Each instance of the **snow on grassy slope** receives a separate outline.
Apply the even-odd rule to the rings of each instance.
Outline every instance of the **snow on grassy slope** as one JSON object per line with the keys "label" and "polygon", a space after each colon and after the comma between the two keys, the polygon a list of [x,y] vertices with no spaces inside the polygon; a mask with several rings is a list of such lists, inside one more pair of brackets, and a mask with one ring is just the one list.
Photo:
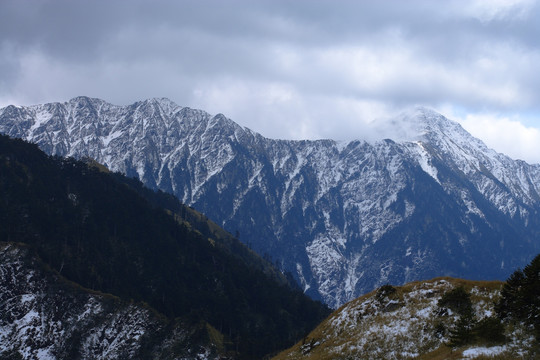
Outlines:
{"label": "snow on grassy slope", "polygon": [[478,320],[494,315],[494,304],[500,295],[501,282],[486,282],[470,281],[448,278],[438,278],[430,281],[410,283],[401,287],[395,287],[396,292],[384,296],[379,289],[348,303],[337,310],[311,333],[295,346],[279,354],[274,360],[295,359],[472,359],[482,356],[504,359],[528,359],[531,354],[532,340],[525,330],[516,325],[507,326],[507,343],[501,346],[470,345],[455,349],[448,347],[450,331],[454,328],[459,316],[450,309],[439,307],[438,302],[445,293],[459,286],[463,286],[470,295],[475,315]]}

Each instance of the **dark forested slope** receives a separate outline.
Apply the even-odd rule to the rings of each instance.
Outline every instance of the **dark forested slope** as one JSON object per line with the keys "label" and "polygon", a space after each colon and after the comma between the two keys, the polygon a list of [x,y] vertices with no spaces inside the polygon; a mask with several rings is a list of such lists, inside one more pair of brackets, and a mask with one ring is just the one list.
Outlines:
{"label": "dark forested slope", "polygon": [[249,250],[209,222],[167,195],[144,190],[138,182],[126,179],[117,174],[106,173],[83,162],[45,155],[34,145],[0,136],[0,241],[28,243],[46,264],[68,279],[88,288],[147,303],[168,317],[207,321],[226,336],[228,348],[242,358],[260,357],[291,344],[313,327],[328,314],[328,310],[287,285],[284,278],[263,261],[258,261]]}

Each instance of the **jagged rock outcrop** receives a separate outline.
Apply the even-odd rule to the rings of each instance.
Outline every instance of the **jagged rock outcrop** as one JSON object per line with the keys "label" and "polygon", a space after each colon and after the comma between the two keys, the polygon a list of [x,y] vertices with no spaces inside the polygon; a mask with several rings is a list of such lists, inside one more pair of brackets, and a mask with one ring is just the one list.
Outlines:
{"label": "jagged rock outcrop", "polygon": [[154,310],[145,305],[127,302],[108,294],[103,294],[88,290],[68,281],[46,267],[26,245],[14,243],[0,243],[0,358],[5,359],[131,359],[139,358],[154,359],[216,359],[220,358],[215,346],[209,342],[193,343],[194,329],[176,324],[172,324]]}

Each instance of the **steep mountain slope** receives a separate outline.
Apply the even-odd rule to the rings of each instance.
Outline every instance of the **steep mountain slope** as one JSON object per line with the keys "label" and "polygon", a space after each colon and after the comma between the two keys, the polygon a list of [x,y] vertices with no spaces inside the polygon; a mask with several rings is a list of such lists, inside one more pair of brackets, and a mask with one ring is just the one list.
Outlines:
{"label": "steep mountain slope", "polygon": [[127,106],[115,106],[98,99],[79,97],[66,102],[24,107],[10,106],[0,110],[0,132],[35,142],[48,153],[76,157],[91,157],[117,171],[140,178],[145,184],[175,194],[185,203],[203,212],[261,254],[266,254],[284,269],[292,272],[306,293],[335,307],[387,282],[398,284],[413,280],[443,275],[486,279],[505,278],[513,268],[524,265],[539,248],[540,166],[513,160],[489,149],[454,122],[430,110],[418,108],[393,121],[404,133],[400,139],[375,142],[357,141],[341,143],[330,140],[308,141],[288,141],[268,139],[236,124],[222,115],[212,116],[202,111],[181,107],[165,99],[153,99]]}
{"label": "steep mountain slope", "polygon": [[[343,359],[470,359],[485,356],[497,359],[530,359],[537,358],[537,347],[532,330],[519,323],[510,323],[505,326],[495,317],[494,304],[499,298],[502,286],[502,282],[478,282],[449,278],[439,278],[429,281],[411,283],[395,288],[387,284],[379,289],[346,304],[336,311],[298,344],[276,356],[273,360],[298,359],[338,360]],[[459,338],[459,327],[465,320],[473,324],[466,344],[454,344]],[[471,308],[470,315],[464,310],[468,300]]]}
{"label": "steep mountain slope", "polygon": [[69,282],[51,270],[25,245],[18,243],[0,243],[0,359],[132,359],[136,358],[159,359],[174,359],[178,357],[196,359],[217,359],[222,358],[218,351],[219,346],[212,344],[209,338],[205,338],[204,327],[197,332],[193,326],[178,324],[169,321],[147,306],[124,301],[116,297],[88,290]]}
{"label": "steep mountain slope", "polygon": [[180,204],[172,196],[144,189],[139,182],[114,174],[105,173],[80,161],[47,156],[33,144],[0,136],[0,241],[25,243],[29,245],[46,265],[68,279],[90,289],[112,294],[123,299],[147,303],[169,319],[182,318],[188,325],[208,323],[224,336],[225,351],[239,359],[255,359],[288,346],[316,325],[329,312],[322,305],[311,300],[299,290],[290,288],[285,278],[243,245],[202,219],[188,222],[196,213]]}

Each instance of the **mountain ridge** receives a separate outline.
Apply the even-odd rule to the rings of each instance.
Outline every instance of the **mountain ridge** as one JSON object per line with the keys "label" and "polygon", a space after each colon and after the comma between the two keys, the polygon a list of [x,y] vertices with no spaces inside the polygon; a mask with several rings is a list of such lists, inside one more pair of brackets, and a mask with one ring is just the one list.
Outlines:
{"label": "mountain ridge", "polygon": [[460,125],[431,110],[419,108],[393,120],[397,123],[408,122],[418,127],[404,134],[411,140],[395,140],[337,142],[333,140],[271,140],[240,126],[220,114],[213,116],[203,111],[178,106],[167,99],[152,99],[125,106],[111,105],[102,100],[81,97],[62,103],[0,109],[0,132],[35,142],[48,153],[79,158],[89,156],[117,171],[139,178],[146,185],[174,194],[185,203],[201,211],[262,254],[267,254],[285,270],[292,272],[306,293],[335,307],[388,281],[398,284],[416,279],[444,275],[505,278],[512,268],[522,266],[539,247],[536,237],[540,232],[540,166],[513,160],[492,150],[466,132]]}

